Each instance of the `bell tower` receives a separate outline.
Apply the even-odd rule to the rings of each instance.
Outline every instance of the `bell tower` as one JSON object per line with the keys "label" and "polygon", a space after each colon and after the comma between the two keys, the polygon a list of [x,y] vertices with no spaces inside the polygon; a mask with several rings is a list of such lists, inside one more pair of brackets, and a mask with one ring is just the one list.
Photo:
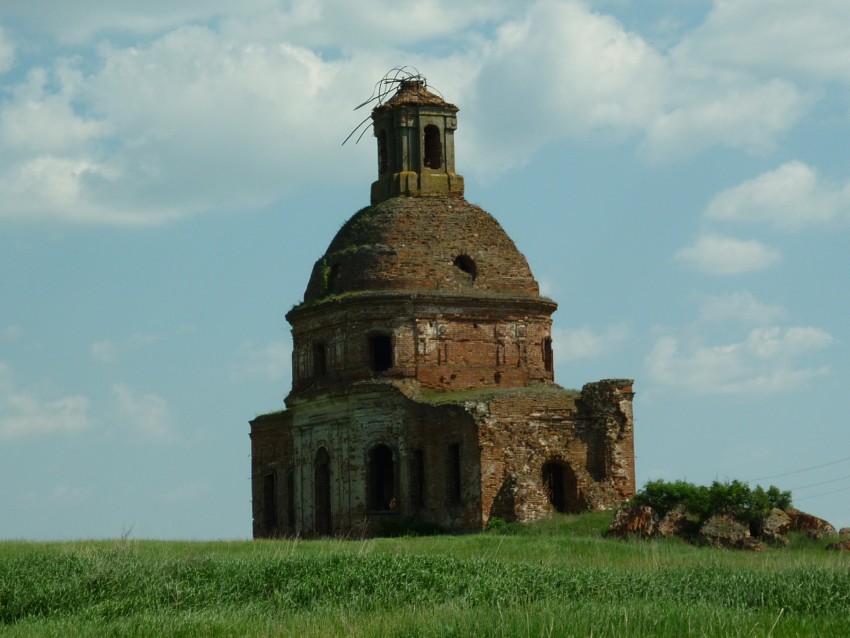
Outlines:
{"label": "bell tower", "polygon": [[455,173],[454,132],[457,127],[457,113],[459,109],[428,90],[423,79],[416,77],[400,81],[398,91],[390,100],[374,108],[371,116],[378,149],[378,178],[371,186],[371,204],[376,204],[395,196],[462,196],[464,188],[463,177]]}

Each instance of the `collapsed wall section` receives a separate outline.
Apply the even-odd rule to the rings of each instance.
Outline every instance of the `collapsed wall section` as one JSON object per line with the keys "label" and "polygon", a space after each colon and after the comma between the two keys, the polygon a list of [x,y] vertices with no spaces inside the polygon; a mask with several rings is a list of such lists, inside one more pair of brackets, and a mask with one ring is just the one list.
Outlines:
{"label": "collapsed wall section", "polygon": [[632,426],[632,381],[620,381],[603,381],[585,385],[582,392],[568,391],[555,386],[510,390],[476,406],[482,473],[482,524],[495,515],[509,521],[529,522],[548,516],[554,511],[572,513],[593,509],[608,509],[634,493],[634,466],[629,453],[633,449]]}

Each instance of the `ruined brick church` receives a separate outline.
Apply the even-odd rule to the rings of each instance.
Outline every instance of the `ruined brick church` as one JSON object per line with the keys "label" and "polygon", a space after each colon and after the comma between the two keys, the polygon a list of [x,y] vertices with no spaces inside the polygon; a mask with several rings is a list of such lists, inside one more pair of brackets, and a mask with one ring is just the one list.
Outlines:
{"label": "ruined brick church", "polygon": [[551,316],[558,305],[542,295],[525,258],[492,215],[464,200],[464,181],[455,171],[454,137],[458,108],[429,90],[419,76],[399,81],[396,94],[373,109],[371,117],[378,150],[378,177],[371,187],[371,204],[348,219],[315,265],[302,302],[286,314],[293,334],[293,381],[283,409],[251,420],[253,531],[254,537],[348,535],[376,535],[405,523],[421,523],[453,532],[481,530],[493,516],[510,521],[532,521],[553,513],[608,508],[635,493],[631,379],[588,382],[580,392],[554,384]]}

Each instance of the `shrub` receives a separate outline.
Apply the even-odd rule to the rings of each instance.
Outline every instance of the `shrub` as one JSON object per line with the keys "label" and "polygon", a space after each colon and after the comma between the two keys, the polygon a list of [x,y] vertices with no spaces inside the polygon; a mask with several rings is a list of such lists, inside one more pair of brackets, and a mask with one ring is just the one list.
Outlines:
{"label": "shrub", "polygon": [[753,488],[740,481],[723,482],[715,481],[709,486],[700,486],[684,481],[669,482],[661,480],[648,482],[632,499],[632,504],[651,506],[661,517],[678,505],[682,505],[688,512],[698,517],[701,523],[716,514],[727,514],[747,525],[757,525],[773,508],[786,509],[791,505],[791,493],[771,486],[765,491],[760,485]]}
{"label": "shrub", "polygon": [[492,532],[498,534],[504,532],[507,524],[503,518],[497,516],[493,516],[488,519],[485,530],[488,532]]}

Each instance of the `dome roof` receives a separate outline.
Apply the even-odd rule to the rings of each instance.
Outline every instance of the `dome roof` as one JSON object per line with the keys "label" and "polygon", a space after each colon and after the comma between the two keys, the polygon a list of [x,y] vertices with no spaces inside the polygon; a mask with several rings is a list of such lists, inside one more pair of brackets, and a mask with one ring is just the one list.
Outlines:
{"label": "dome roof", "polygon": [[350,218],[338,232],[323,257],[316,262],[304,298],[305,303],[315,302],[327,296],[350,293],[390,291],[443,293],[468,296],[499,296],[533,298],[539,297],[539,288],[524,257],[494,217],[460,197],[431,197],[394,197],[363,209]]}

